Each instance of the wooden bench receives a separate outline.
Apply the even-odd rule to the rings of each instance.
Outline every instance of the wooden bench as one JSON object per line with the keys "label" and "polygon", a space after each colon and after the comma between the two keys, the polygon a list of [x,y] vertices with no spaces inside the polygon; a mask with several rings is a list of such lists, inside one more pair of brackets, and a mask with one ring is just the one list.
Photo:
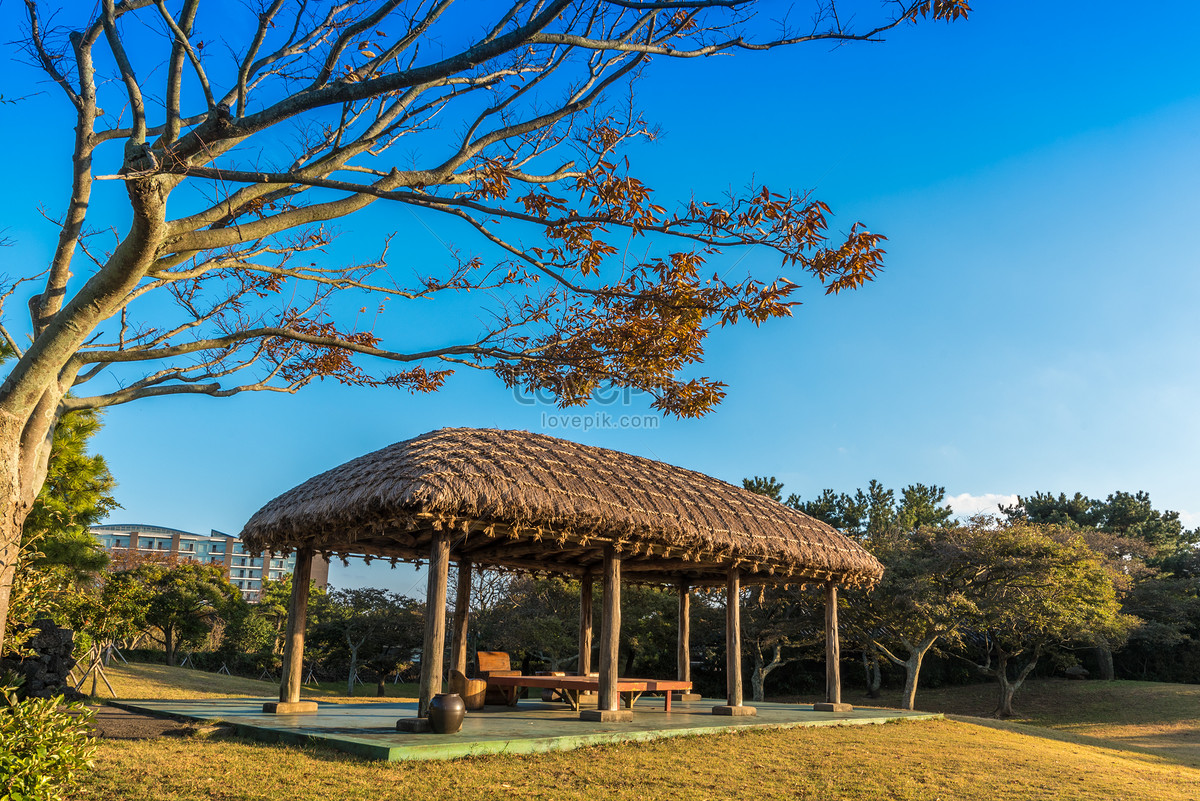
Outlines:
{"label": "wooden bench", "polygon": [[495,677],[509,677],[521,675],[521,670],[511,670],[511,660],[509,654],[505,652],[499,652],[477,651],[476,656],[476,669],[477,677],[487,682],[486,702],[494,704],[507,703],[507,690],[492,682]]}
{"label": "wooden bench", "polygon": [[[562,697],[576,712],[579,708],[579,697],[582,692],[599,692],[599,676],[530,676],[518,675],[493,676],[488,678],[489,686],[504,688],[507,696],[506,703],[510,706],[516,705],[521,688],[538,688],[558,691]],[[693,687],[689,681],[621,678],[616,681],[618,693],[626,696],[626,706],[631,709],[642,694],[662,692],[665,698],[664,711],[671,711],[671,691],[688,691]]]}

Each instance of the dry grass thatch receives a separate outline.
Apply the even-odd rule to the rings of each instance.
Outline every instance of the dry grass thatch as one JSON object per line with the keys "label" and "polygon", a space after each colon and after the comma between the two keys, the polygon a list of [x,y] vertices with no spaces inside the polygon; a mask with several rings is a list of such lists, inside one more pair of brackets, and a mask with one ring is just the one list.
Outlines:
{"label": "dry grass thatch", "polygon": [[880,563],[860,546],[831,527],[792,508],[702,474],[636,456],[522,431],[442,429],[369,453],[315,477],[272,500],[252,517],[241,534],[251,549],[281,551],[308,545],[328,554],[359,554],[411,560],[425,557],[435,532],[451,531],[452,558],[517,569],[579,575],[600,565],[604,545],[613,544],[623,556],[623,572],[628,580],[654,582],[685,578],[696,584],[721,582],[730,566],[739,566],[746,581],[835,580],[846,584],[873,583],[883,573]]}

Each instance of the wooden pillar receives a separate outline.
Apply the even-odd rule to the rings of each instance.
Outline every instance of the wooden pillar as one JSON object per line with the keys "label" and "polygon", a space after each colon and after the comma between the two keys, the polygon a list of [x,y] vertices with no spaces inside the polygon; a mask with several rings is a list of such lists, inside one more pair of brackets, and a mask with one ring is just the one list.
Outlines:
{"label": "wooden pillar", "polygon": [[840,646],[838,628],[837,603],[837,584],[830,580],[826,585],[826,607],[825,612],[826,634],[826,702],[836,704],[841,704],[840,669]]}
{"label": "wooden pillar", "polygon": [[686,577],[678,580],[678,628],[677,651],[677,680],[690,682],[690,588]]}
{"label": "wooden pillar", "polygon": [[732,707],[742,705],[743,696],[741,663],[740,608],[740,571],[735,567],[730,569],[727,578],[726,620],[727,660],[727,704]]}
{"label": "wooden pillar", "polygon": [[300,696],[303,679],[303,664],[306,618],[313,557],[313,550],[310,546],[298,549],[292,579],[292,589],[285,632],[284,655],[279,701],[263,704],[264,712],[287,714],[318,711],[316,702],[302,702]]}
{"label": "wooden pillar", "polygon": [[581,580],[579,631],[579,653],[577,665],[577,671],[579,675],[587,675],[591,668],[591,656],[593,641],[593,618],[592,614],[594,577],[590,570],[585,572]]}
{"label": "wooden pillar", "polygon": [[840,649],[837,612],[837,584],[831,580],[825,584],[826,596],[825,620],[826,631],[826,702],[814,704],[814,711],[848,712],[852,710],[852,706],[841,702],[840,671]]}
{"label": "wooden pillar", "polygon": [[466,675],[468,658],[468,625],[471,590],[472,563],[465,558],[458,562],[455,605],[452,632],[451,669],[457,670]]}
{"label": "wooden pillar", "polygon": [[621,619],[620,596],[620,576],[621,560],[612,545],[606,545],[604,550],[603,603],[599,665],[598,709],[603,710],[617,710],[620,706],[620,698],[615,686],[619,669],[618,665],[619,635]]}
{"label": "wooden pillar", "polygon": [[740,593],[741,587],[740,570],[734,566],[729,569],[727,578],[726,617],[727,705],[713,707],[713,713],[736,716],[756,716],[756,708],[743,705],[743,691],[741,661],[740,610]]}
{"label": "wooden pillar", "polygon": [[424,718],[434,695],[441,691],[445,634],[450,538],[449,533],[444,530],[435,532],[431,548],[426,599],[427,603],[426,623],[422,651],[418,718]]}
{"label": "wooden pillar", "polygon": [[582,710],[579,717],[584,720],[596,720],[604,722],[623,720],[632,720],[632,709],[620,709],[620,694],[617,689],[619,640],[621,619],[620,596],[620,585],[621,559],[617,554],[614,545],[604,546],[603,593],[603,604],[598,669],[599,673],[598,706],[596,710]]}

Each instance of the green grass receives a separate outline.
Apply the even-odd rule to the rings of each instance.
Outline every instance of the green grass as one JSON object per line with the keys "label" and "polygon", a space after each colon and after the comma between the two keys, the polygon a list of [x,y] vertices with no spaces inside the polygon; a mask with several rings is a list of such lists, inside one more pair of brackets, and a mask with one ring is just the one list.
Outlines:
{"label": "green grass", "polygon": [[[591,748],[543,755],[478,757],[447,762],[371,763],[326,750],[266,745],[224,735],[101,743],[89,794],[94,799],[295,799],[299,801],[436,797],[474,799],[688,799],[900,799],[1087,800],[1142,799],[1190,801],[1200,797],[1200,772],[1194,749],[1200,746],[1200,687],[1123,682],[1107,683],[1034,682],[1017,700],[1024,717],[1014,722],[997,722],[963,714],[987,712],[989,686],[922,692],[919,706],[949,712],[955,719],[872,726],[802,729],[697,737]],[[127,681],[144,693],[203,693],[198,677],[134,667]],[[269,695],[273,685],[220,676],[207,682],[220,695]]]}

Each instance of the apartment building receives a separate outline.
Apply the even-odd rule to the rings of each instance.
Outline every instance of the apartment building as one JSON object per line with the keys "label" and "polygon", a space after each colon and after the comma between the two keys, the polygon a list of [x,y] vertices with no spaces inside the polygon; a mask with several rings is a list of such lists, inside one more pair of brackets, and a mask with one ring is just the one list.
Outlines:
{"label": "apartment building", "polygon": [[[125,555],[153,558],[157,556],[174,560],[190,560],[221,566],[228,579],[240,590],[247,601],[258,601],[264,581],[279,580],[292,573],[295,565],[295,553],[285,557],[267,553],[257,556],[249,554],[238,537],[214,530],[207,534],[198,534],[165,527],[141,524],[92,525],[91,531],[101,545],[117,559]],[[321,587],[327,586],[329,564],[317,554],[313,562],[312,578]]]}

